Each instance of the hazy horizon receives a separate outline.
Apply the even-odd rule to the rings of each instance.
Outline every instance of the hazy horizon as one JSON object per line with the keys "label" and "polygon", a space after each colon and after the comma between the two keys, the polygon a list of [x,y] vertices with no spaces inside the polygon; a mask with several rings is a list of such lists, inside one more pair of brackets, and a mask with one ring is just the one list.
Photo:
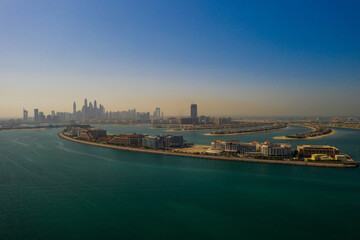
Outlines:
{"label": "hazy horizon", "polygon": [[0,82],[0,118],[20,118],[24,107],[32,117],[34,107],[48,114],[53,110],[61,112],[72,112],[72,104],[75,100],[79,110],[83,104],[83,98],[103,104],[108,111],[119,111],[135,108],[140,112],[152,112],[157,106],[167,115],[189,115],[191,102],[199,105],[199,115],[226,116],[360,116],[360,46],[360,21],[357,10],[360,6],[358,2],[323,1],[277,2],[259,1],[244,2],[230,1],[223,3],[212,1],[131,1],[63,1],[53,2],[3,1],[0,7]]}

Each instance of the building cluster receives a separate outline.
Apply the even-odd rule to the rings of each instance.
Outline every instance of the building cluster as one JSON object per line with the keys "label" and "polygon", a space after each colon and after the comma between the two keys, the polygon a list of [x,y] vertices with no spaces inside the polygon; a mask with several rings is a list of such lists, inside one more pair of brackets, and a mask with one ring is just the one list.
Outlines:
{"label": "building cluster", "polygon": [[144,124],[165,125],[163,124],[172,125],[177,125],[183,128],[207,128],[210,126],[214,127],[219,126],[228,126],[236,124],[230,117],[211,117],[202,115],[198,117],[198,108],[197,104],[190,104],[190,117],[175,117],[164,119],[164,112],[161,112],[160,107],[156,107],[152,114],[149,112],[137,112],[135,108],[124,111],[106,111],[104,106],[102,104],[98,104],[96,100],[93,102],[84,99],[84,103],[80,109],[75,101],[73,104],[73,112],[59,112],[51,111],[51,114],[46,115],[46,114],[38,109],[34,109],[34,114],[33,118],[29,117],[28,111],[23,108],[23,117],[22,121],[26,122],[45,123],[67,123],[71,122],[100,124],[101,123],[126,124],[136,124],[140,123]]}
{"label": "building cluster", "polygon": [[215,117],[203,116],[198,117],[198,111],[197,104],[191,104],[190,107],[190,117],[186,117],[182,118],[179,119],[179,124],[182,125],[218,125],[231,124],[232,122],[231,118],[229,117]]}
{"label": "building cluster", "polygon": [[289,157],[293,156],[306,161],[342,161],[347,160],[348,156],[340,153],[339,149],[333,146],[325,145],[301,145],[297,146],[297,157],[292,150],[292,145],[289,143],[272,143],[268,141],[261,143],[255,141],[251,143],[243,143],[237,140],[230,140],[226,141],[220,140],[216,140],[211,142],[211,147],[206,153],[215,155],[228,154],[232,154],[252,156]]}
{"label": "building cluster", "polygon": [[51,111],[51,114],[47,115],[43,112],[38,109],[34,109],[34,113],[33,118],[30,118],[27,110],[23,109],[23,121],[28,122],[32,121],[33,122],[42,123],[49,122],[47,123],[66,122],[74,121],[77,122],[108,121],[126,120],[124,122],[125,123],[133,122],[138,123],[150,123],[150,119],[161,119],[164,117],[164,113],[160,111],[159,107],[156,108],[153,115],[150,114],[150,112],[137,112],[136,109],[130,109],[126,111],[118,111],[114,112],[110,111],[105,111],[105,107],[101,104],[98,105],[97,101],[95,99],[94,103],[85,99],[82,107],[78,110],[76,102],[73,103],[73,109],[72,113],[68,112],[59,112]]}
{"label": "building cluster", "polygon": [[94,142],[99,142],[117,145],[123,146],[136,147],[141,147],[151,149],[162,149],[176,147],[180,147],[184,145],[185,141],[182,135],[163,134],[155,136],[151,136],[140,134],[129,134],[107,135],[106,130],[98,128],[91,128],[90,125],[74,125],[68,125],[64,133],[65,135],[78,138],[84,140]]}
{"label": "building cluster", "polygon": [[89,126],[91,125],[74,124],[72,125],[68,125],[65,132],[66,134],[67,135],[73,137],[77,137],[91,141],[102,137],[106,137],[108,135],[107,134],[106,130],[98,128],[93,128]]}
{"label": "building cluster", "polygon": [[76,120],[80,121],[83,120],[96,119],[104,117],[105,113],[105,109],[103,105],[100,104],[98,107],[96,99],[93,105],[91,101],[90,100],[89,105],[87,99],[84,100],[84,104],[81,109],[82,110],[77,111],[77,106],[75,101],[73,104],[73,113],[72,120]]}
{"label": "building cluster", "polygon": [[292,145],[289,143],[272,143],[268,141],[261,143],[255,141],[251,143],[243,143],[237,140],[230,140],[226,141],[220,140],[216,140],[211,142],[211,150],[208,151],[208,153],[213,154],[219,154],[226,153],[246,155],[256,155],[271,156],[275,156],[290,157],[292,154]]}
{"label": "building cluster", "polygon": [[141,147],[151,149],[160,149],[176,147],[180,147],[184,145],[184,141],[183,136],[179,135],[163,134],[164,135],[152,136],[145,135],[139,134],[134,134],[136,133],[132,134],[120,134],[115,136],[110,140],[108,141],[109,143],[118,145],[134,147]]}

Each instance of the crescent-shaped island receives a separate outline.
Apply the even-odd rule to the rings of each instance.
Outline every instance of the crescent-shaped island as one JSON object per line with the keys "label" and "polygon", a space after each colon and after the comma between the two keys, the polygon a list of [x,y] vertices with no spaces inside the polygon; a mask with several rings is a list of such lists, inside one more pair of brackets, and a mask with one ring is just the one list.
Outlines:
{"label": "crescent-shaped island", "polygon": [[354,161],[351,157],[345,154],[341,154],[337,148],[330,146],[321,146],[328,151],[329,155],[316,154],[316,148],[311,149],[313,153],[309,155],[305,150],[302,155],[298,145],[298,150],[292,150],[292,144],[272,143],[268,141],[261,143],[256,142],[250,143],[241,143],[236,140],[224,141],[220,140],[212,141],[211,146],[195,145],[186,142],[181,135],[176,135],[166,134],[155,136],[150,136],[142,134],[128,134],[108,135],[104,129],[92,128],[88,125],[68,125],[67,128],[59,132],[58,136],[63,139],[74,142],[99,147],[109,148],[118,150],[183,157],[230,161],[249,162],[300,166],[323,167],[346,168],[353,168],[358,166],[358,163]]}

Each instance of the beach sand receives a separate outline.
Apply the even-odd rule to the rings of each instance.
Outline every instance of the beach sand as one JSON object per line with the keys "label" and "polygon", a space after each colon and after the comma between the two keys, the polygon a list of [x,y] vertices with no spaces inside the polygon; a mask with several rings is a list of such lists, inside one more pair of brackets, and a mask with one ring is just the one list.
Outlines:
{"label": "beach sand", "polygon": [[288,126],[284,128],[274,129],[262,131],[250,132],[237,133],[221,134],[217,134],[207,133],[203,135],[210,136],[226,136],[235,135],[250,134],[262,133],[266,132],[277,131],[287,128]]}
{"label": "beach sand", "polygon": [[304,140],[317,139],[329,136],[335,133],[335,131],[336,130],[332,129],[332,132],[328,134],[326,134],[319,136],[312,137],[300,138],[289,138],[285,136],[279,136],[273,137],[273,139],[284,140]]}

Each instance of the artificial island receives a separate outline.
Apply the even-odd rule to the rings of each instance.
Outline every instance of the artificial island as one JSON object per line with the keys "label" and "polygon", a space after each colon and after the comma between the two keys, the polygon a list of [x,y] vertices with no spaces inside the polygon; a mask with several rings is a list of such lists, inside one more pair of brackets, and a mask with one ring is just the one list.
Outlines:
{"label": "artificial island", "polygon": [[312,129],[313,130],[308,132],[302,133],[298,133],[290,135],[277,137],[274,137],[274,139],[286,139],[290,140],[309,139],[315,139],[325,137],[331,135],[335,133],[335,130],[331,128],[325,126],[321,124],[315,123],[295,123],[291,125],[298,126],[300,126],[307,127]]}
{"label": "artificial island", "polygon": [[273,143],[269,141],[262,143],[257,142],[247,143],[243,143],[237,140],[230,140],[226,141],[220,140],[211,141],[211,146],[197,145],[186,142],[182,135],[163,134],[155,136],[151,136],[144,134],[128,134],[108,135],[106,130],[98,128],[93,128],[89,125],[72,124],[67,126],[64,130],[59,132],[58,136],[67,140],[84,144],[121,150],[185,157],[220,160],[265,163],[302,166],[325,167],[348,168],[358,167],[358,164],[351,157],[346,154],[341,153],[337,147],[320,145],[301,145],[297,146],[296,150],[292,150],[292,144],[288,143]]}

